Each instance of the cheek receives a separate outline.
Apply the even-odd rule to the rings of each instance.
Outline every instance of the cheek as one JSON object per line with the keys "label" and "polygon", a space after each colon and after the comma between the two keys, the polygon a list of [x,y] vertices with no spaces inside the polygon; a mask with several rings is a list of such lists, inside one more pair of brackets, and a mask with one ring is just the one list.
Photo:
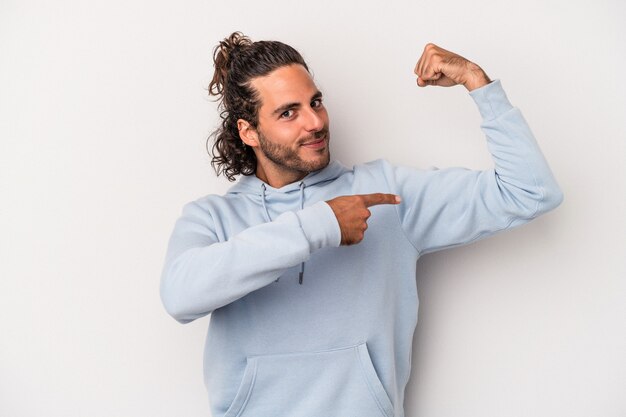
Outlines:
{"label": "cheek", "polygon": [[329,118],[328,113],[325,107],[320,113],[321,116],[324,121],[324,124],[327,126],[329,126]]}
{"label": "cheek", "polygon": [[299,138],[300,132],[294,125],[288,125],[286,124],[282,126],[275,126],[268,132],[266,136],[274,142],[282,145],[287,146],[291,144]]}

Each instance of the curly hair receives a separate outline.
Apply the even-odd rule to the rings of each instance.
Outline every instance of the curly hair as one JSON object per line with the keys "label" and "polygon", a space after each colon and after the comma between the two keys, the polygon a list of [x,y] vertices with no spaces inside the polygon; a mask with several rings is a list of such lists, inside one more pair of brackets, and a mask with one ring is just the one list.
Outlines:
{"label": "curly hair", "polygon": [[214,143],[210,153],[212,157],[211,164],[218,176],[223,173],[229,181],[235,181],[237,175],[251,175],[255,172],[257,161],[254,151],[240,140],[237,124],[238,119],[246,120],[255,130],[258,125],[258,111],[261,105],[261,98],[251,84],[253,78],[264,76],[278,68],[293,64],[300,64],[308,71],[308,67],[299,52],[290,46],[277,41],[261,41],[253,42],[240,32],[234,32],[218,44],[213,51],[214,71],[213,78],[208,87],[209,95],[217,97],[222,125],[212,133],[208,139],[214,137]]}

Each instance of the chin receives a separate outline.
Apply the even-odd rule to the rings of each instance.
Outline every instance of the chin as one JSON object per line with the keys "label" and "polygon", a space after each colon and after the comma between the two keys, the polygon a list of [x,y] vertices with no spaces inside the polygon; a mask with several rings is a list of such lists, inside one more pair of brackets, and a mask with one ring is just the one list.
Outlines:
{"label": "chin", "polygon": [[313,157],[303,158],[305,157],[300,156],[297,165],[299,165],[301,171],[307,172],[311,172],[320,170],[324,168],[329,165],[330,161],[330,153],[327,148],[324,151],[317,155]]}
{"label": "chin", "polygon": [[314,164],[311,164],[315,166],[311,171],[317,171],[323,169],[329,165],[330,161],[330,156],[331,155],[327,154],[327,157],[324,159]]}

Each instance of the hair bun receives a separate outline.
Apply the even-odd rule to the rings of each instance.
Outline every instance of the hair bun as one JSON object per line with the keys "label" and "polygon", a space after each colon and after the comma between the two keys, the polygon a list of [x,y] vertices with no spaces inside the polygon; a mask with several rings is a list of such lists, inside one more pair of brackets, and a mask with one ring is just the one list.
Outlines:
{"label": "hair bun", "polygon": [[219,43],[215,48],[213,54],[214,67],[215,69],[213,78],[209,85],[209,94],[217,96],[222,95],[226,82],[228,71],[233,53],[242,48],[248,47],[253,43],[249,38],[238,31],[236,31]]}

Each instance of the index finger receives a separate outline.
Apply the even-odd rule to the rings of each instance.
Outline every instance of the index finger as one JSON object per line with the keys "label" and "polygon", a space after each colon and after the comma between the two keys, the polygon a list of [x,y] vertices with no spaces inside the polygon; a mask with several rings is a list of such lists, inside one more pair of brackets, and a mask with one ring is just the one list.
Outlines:
{"label": "index finger", "polygon": [[383,204],[398,204],[401,200],[400,196],[394,194],[376,193],[370,194],[364,194],[360,195],[367,208],[368,207]]}

